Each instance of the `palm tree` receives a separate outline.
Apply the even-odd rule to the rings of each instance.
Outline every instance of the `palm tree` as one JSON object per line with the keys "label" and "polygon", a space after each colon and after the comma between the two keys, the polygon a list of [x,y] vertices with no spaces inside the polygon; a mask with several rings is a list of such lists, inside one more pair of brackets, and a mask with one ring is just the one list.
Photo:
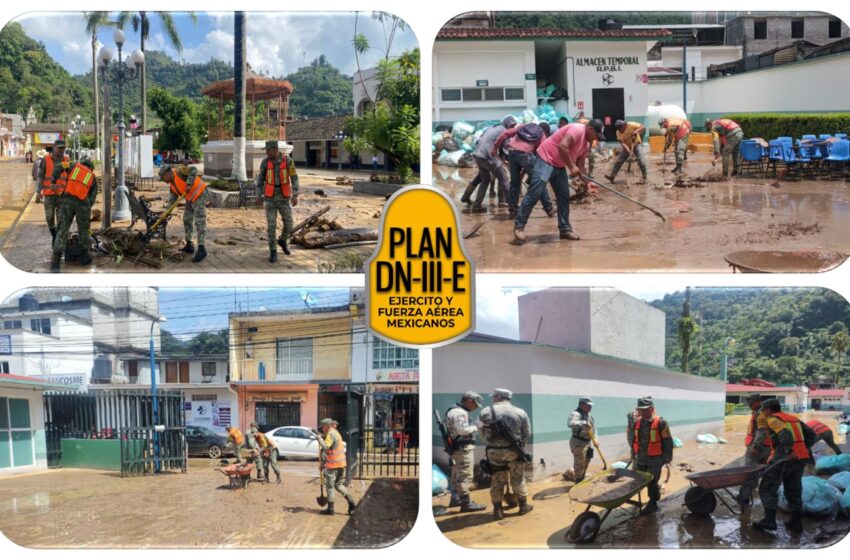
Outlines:
{"label": "palm tree", "polygon": [[108,12],[102,11],[95,11],[93,12],[83,12],[83,17],[86,23],[86,32],[91,35],[92,62],[92,69],[94,93],[94,118],[95,140],[95,147],[98,152],[102,149],[101,143],[99,98],[98,71],[96,60],[97,56],[97,48],[98,38],[97,31],[99,27],[113,27],[117,24],[108,18]]}
{"label": "palm tree", "polygon": [[[123,28],[129,20],[133,30],[140,33],[140,50],[145,53],[145,41],[149,38],[150,22],[148,12],[144,11],[137,12],[119,12],[117,23],[119,27]],[[154,12],[157,16],[163,31],[171,45],[181,54],[183,47],[182,42],[171,12]],[[141,130],[143,134],[146,129],[146,114],[147,110],[146,99],[146,65],[142,65],[140,79],[141,105]],[[197,17],[194,12],[187,12],[193,23],[197,23]]]}

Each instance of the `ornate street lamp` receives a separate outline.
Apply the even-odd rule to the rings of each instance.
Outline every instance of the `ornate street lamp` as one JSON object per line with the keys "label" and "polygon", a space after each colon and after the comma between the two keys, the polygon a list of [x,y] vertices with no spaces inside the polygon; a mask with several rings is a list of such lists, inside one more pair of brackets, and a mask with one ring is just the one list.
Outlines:
{"label": "ornate street lamp", "polygon": [[340,130],[336,135],[338,156],[338,171],[342,171],[342,157],[343,149],[342,145],[343,141],[346,137],[345,131]]}
{"label": "ornate street lamp", "polygon": [[[113,62],[111,49],[103,47],[100,52],[100,67],[103,77],[104,87],[108,87],[109,82],[117,84],[119,101],[118,113],[119,117],[118,128],[118,155],[115,200],[111,215],[113,221],[123,221],[131,219],[131,212],[129,206],[129,190],[125,184],[124,143],[126,125],[124,121],[124,85],[138,77],[144,62],[144,54],[138,50],[134,51],[130,56],[122,57],[122,50],[125,40],[125,33],[120,29],[116,29],[112,37],[118,47],[118,57]],[[105,111],[110,111],[109,107],[105,107]],[[105,132],[111,136],[110,130]]]}

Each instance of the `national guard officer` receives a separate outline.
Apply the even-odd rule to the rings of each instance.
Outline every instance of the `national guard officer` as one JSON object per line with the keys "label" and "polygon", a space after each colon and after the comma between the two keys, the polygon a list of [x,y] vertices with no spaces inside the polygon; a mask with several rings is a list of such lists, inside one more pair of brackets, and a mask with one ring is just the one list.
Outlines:
{"label": "national guard officer", "polygon": [[505,486],[509,485],[518,498],[520,516],[530,512],[533,508],[528,502],[524,471],[527,461],[522,450],[531,435],[531,425],[526,412],[511,403],[512,390],[497,388],[491,394],[492,404],[483,409],[479,416],[479,421],[486,444],[486,457],[493,472],[490,494],[494,507],[493,516],[496,522],[504,517],[502,500],[505,495]]}
{"label": "national guard officer", "polygon": [[741,141],[744,139],[744,133],[739,124],[729,119],[723,118],[713,121],[709,119],[706,122],[706,130],[711,133],[713,137],[714,159],[715,163],[722,155],[722,172],[725,177],[732,175],[737,175],[738,161]]}
{"label": "national guard officer", "polygon": [[652,396],[638,398],[636,419],[632,428],[627,431],[627,440],[632,453],[632,466],[633,470],[651,473],[653,477],[647,488],[649,501],[642,511],[641,515],[653,514],[658,508],[657,504],[661,497],[660,487],[659,483],[663,466],[673,461],[673,440],[667,423],[663,418],[656,415]]}
{"label": "national guard officer", "polygon": [[65,141],[57,140],[54,144],[52,149],[41,161],[37,172],[36,183],[37,202],[43,202],[46,221],[51,234],[51,247],[55,242],[58,229],[59,197],[64,190],[68,170],[70,166],[69,159],[65,153]]}
{"label": "national guard officer", "polygon": [[811,447],[815,438],[814,432],[796,416],[782,412],[780,403],[776,398],[764,400],[762,408],[767,417],[767,422],[773,444],[773,453],[770,459],[768,468],[763,472],[759,488],[759,493],[764,509],[764,519],[753,523],[753,527],[766,531],[777,530],[776,519],[779,486],[782,485],[792,518],[784,523],[788,529],[795,532],[802,532],[802,479],[806,463],[812,460]]}
{"label": "national guard officer", "polygon": [[590,414],[593,404],[589,397],[581,397],[578,406],[569,416],[567,424],[572,433],[570,441],[570,449],[573,455],[573,468],[576,484],[584,479],[588,464],[593,455],[591,444],[595,435],[594,419]]}
{"label": "national guard officer", "polygon": [[483,398],[478,394],[472,391],[467,391],[459,401],[446,411],[446,424],[452,446],[451,487],[453,501],[457,499],[458,503],[450,503],[450,507],[460,505],[460,512],[471,512],[484,510],[486,506],[471,501],[469,493],[473,475],[475,440],[475,435],[478,431],[477,426],[469,423],[469,412],[476,410],[483,404]]}
{"label": "national guard officer", "polygon": [[83,252],[80,259],[80,264],[87,265],[93,262],[89,253],[90,247],[90,234],[91,210],[97,195],[97,181],[94,175],[94,165],[89,159],[84,159],[71,166],[67,176],[65,188],[61,194],[56,194],[53,198],[59,201],[59,225],[53,248],[53,252],[51,264],[51,272],[56,273],[60,272],[61,257],[66,248],[72,222],[76,220],[80,246]]}
{"label": "national guard officer", "polygon": [[[270,140],[265,143],[266,157],[260,162],[259,171],[255,179],[256,187],[262,189],[266,214],[269,252],[269,262],[273,263],[277,261],[277,246],[279,245],[285,255],[291,254],[288,244],[288,239],[293,226],[292,207],[297,206],[298,201],[299,181],[293,161],[285,155],[280,153],[278,141]],[[277,213],[281,213],[282,229],[280,237],[276,239]]]}
{"label": "national guard officer", "polygon": [[[207,198],[206,185],[198,174],[197,168],[181,165],[175,170],[169,165],[163,165],[158,172],[161,180],[169,184],[170,190],[169,206],[185,193],[184,201],[183,220],[185,244],[181,251],[188,254],[194,254],[192,261],[196,263],[202,261],[207,255],[205,248],[205,242],[207,226],[206,221],[206,202]],[[193,231],[197,234],[198,247],[196,251],[192,241]]]}
{"label": "national guard officer", "polygon": [[355,510],[357,506],[345,485],[346,481],[346,468],[347,462],[345,448],[342,437],[334,426],[334,420],[327,418],[320,421],[321,432],[319,440],[323,450],[323,459],[320,468],[324,469],[324,481],[326,489],[328,502],[326,510],[319,511],[322,515],[334,515],[335,491],[342,495],[348,503],[348,514],[351,515]]}
{"label": "national guard officer", "polygon": [[[744,465],[762,465],[768,462],[772,449],[770,436],[768,428],[768,417],[762,409],[763,398],[760,394],[755,393],[747,396],[746,400],[752,412],[748,425],[745,441],[746,448],[744,459]],[[742,506],[749,506],[752,502],[752,492],[756,485],[756,480],[742,485],[737,499]]]}

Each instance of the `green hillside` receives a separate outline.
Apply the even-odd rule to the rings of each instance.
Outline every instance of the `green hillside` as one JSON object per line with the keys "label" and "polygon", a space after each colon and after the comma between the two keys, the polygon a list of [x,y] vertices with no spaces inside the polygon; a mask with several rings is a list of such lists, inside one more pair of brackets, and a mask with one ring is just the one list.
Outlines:
{"label": "green hillside", "polygon": [[[845,384],[850,384],[850,373],[846,367],[849,348],[840,349],[850,327],[850,304],[835,292],[822,289],[741,289],[724,288],[720,289],[695,289],[691,291],[691,315],[700,327],[691,342],[690,371],[699,375],[718,376],[720,371],[721,351],[725,338],[730,337],[735,340],[729,351],[729,380],[734,382],[744,378],[760,378],[777,383],[806,383],[819,376],[838,379]],[[681,369],[682,353],[677,334],[677,325],[681,315],[685,292],[675,292],[649,304],[666,312],[666,359],[668,367]]]}

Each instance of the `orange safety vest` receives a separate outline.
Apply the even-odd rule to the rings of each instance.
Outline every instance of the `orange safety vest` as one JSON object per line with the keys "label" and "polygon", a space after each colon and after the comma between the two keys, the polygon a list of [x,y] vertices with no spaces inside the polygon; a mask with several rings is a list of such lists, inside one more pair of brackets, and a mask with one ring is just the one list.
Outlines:
{"label": "orange safety vest", "polygon": [[676,131],[671,133],[674,140],[680,140],[689,134],[692,129],[692,125],[687,119],[673,118],[667,118],[667,127],[668,131],[674,126],[678,127]]}
{"label": "orange safety vest", "polygon": [[[651,457],[661,456],[663,453],[661,440],[659,430],[660,418],[657,416],[653,416],[650,427],[649,440],[647,450],[647,455]],[[641,419],[638,419],[634,424],[633,450],[636,456],[638,454],[640,449],[639,438]]]}
{"label": "orange safety vest", "polygon": [[237,428],[231,428],[228,432],[229,435],[234,441],[237,446],[242,446],[244,442],[244,436],[242,432]]}
{"label": "orange safety vest", "polygon": [[815,434],[819,436],[832,430],[826,425],[816,420],[810,420],[805,423],[815,432]]}
{"label": "orange safety vest", "polygon": [[[288,161],[286,155],[280,158],[279,167],[279,175],[281,191],[284,198],[290,198],[291,194],[291,189],[290,180],[288,172]],[[272,198],[274,194],[275,184],[275,162],[268,159],[266,161],[264,197],[268,198]]]}
{"label": "orange safety vest", "polygon": [[[67,171],[63,171],[60,176],[56,181],[54,186],[53,180],[54,166],[55,164],[53,156],[49,154],[45,158],[45,171],[42,183],[42,194],[46,196],[61,195],[64,191],[68,173]],[[63,162],[68,162],[69,158],[66,156],[63,157]]]}
{"label": "orange safety vest", "polygon": [[730,119],[719,119],[713,122],[715,125],[719,125],[727,131],[732,131],[741,127],[738,124]]}
{"label": "orange safety vest", "polygon": [[346,468],[346,457],[344,447],[342,443],[342,439],[338,431],[332,428],[328,433],[326,437],[333,435],[335,435],[336,443],[335,447],[329,448],[325,454],[325,468],[330,469]]}
{"label": "orange safety vest", "polygon": [[264,434],[260,432],[254,434],[255,441],[259,444],[261,448],[265,448],[272,447],[272,444]]}
{"label": "orange safety vest", "polygon": [[[206,184],[197,175],[185,198],[190,203],[195,202],[205,190]],[[187,190],[187,183],[174,172],[173,173],[173,178],[170,187],[172,193],[179,197]]]}
{"label": "orange safety vest", "polygon": [[92,170],[77,162],[71,169],[68,175],[66,185],[64,191],[65,195],[71,195],[82,201],[87,199],[94,181],[94,174]]}
{"label": "orange safety vest", "polygon": [[794,439],[792,446],[792,453],[796,459],[802,460],[806,460],[810,458],[810,454],[806,446],[802,426],[801,420],[795,416],[781,412],[777,412],[771,415],[785,423],[785,429],[790,431]]}

